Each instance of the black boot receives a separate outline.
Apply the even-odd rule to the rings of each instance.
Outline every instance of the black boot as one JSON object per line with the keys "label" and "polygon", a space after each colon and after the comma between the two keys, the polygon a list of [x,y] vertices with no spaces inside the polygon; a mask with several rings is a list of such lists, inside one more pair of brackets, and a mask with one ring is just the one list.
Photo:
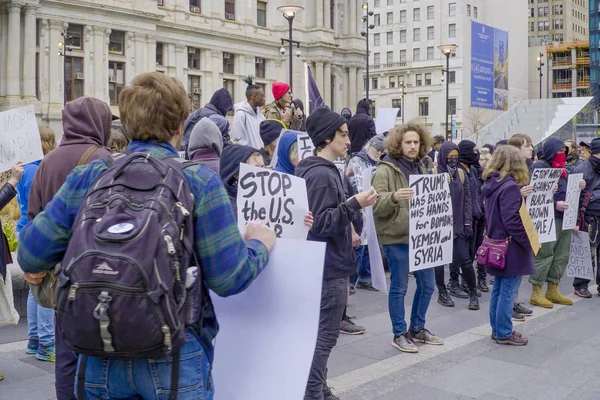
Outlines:
{"label": "black boot", "polygon": [[451,296],[458,298],[464,299],[468,299],[469,295],[463,291],[458,282],[458,280],[450,280],[448,287],[448,290]]}
{"label": "black boot", "polygon": [[454,307],[455,304],[449,294],[445,286],[443,285],[438,285],[438,303],[446,307]]}
{"label": "black boot", "polygon": [[478,289],[482,292],[489,292],[489,288],[487,285],[486,279],[485,278],[483,279],[479,278],[478,281],[477,289]]}
{"label": "black boot", "polygon": [[477,293],[477,289],[470,289],[469,292],[469,304],[468,309],[471,310],[478,310],[480,309],[478,296]]}

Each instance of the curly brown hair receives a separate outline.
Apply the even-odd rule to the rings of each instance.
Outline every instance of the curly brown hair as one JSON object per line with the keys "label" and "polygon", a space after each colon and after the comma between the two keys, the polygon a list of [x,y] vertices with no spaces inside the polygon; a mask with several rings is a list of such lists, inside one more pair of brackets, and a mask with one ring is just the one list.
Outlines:
{"label": "curly brown hair", "polygon": [[417,156],[417,160],[421,160],[426,156],[428,148],[431,146],[431,137],[426,127],[420,124],[414,123],[410,123],[403,125],[398,125],[389,130],[384,146],[390,156],[394,158],[398,158],[402,157],[402,149],[401,145],[405,134],[412,131],[417,133],[419,135],[420,141],[419,151]]}
{"label": "curly brown hair", "polygon": [[496,149],[493,155],[491,162],[489,162],[483,174],[483,179],[487,180],[490,174],[495,172],[500,174],[498,181],[502,181],[507,176],[513,177],[518,185],[522,187],[529,183],[529,171],[525,161],[525,159],[520,150],[514,146],[501,146]]}

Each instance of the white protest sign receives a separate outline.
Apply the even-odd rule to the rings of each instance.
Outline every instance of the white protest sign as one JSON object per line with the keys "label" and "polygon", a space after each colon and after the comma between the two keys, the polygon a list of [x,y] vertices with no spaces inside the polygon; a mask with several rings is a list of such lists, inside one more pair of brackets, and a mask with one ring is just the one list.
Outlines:
{"label": "white protest sign", "polygon": [[345,156],[343,157],[339,157],[335,159],[334,160],[333,162],[339,171],[343,182],[345,175],[346,160]]}
{"label": "white protest sign", "polygon": [[312,140],[309,135],[305,132],[299,132],[298,137],[298,161],[301,161],[313,155],[314,147]]}
{"label": "white protest sign", "polygon": [[581,180],[583,180],[583,173],[578,173],[576,174],[570,174],[568,177],[566,196],[565,200],[568,205],[568,209],[564,211],[562,229],[565,230],[574,228],[578,225],[579,203],[581,190],[579,185]]}
{"label": "white protest sign", "polygon": [[259,400],[272,399],[303,400],[315,348],[319,322],[322,282],[326,244],[319,242],[279,239],[269,257],[269,262],[257,279],[243,292],[234,296],[223,298],[211,293],[213,303],[220,327],[216,341],[213,374],[215,386],[215,400]]}
{"label": "white protest sign", "polygon": [[590,247],[589,234],[586,232],[581,231],[578,235],[572,233],[571,237],[569,261],[566,268],[566,276],[587,279],[594,281],[595,279],[594,269],[592,263]]}
{"label": "white protest sign", "polygon": [[254,221],[262,222],[274,229],[278,238],[306,240],[309,229],[304,223],[304,219],[309,210],[306,185],[305,180],[288,174],[249,165],[242,163],[240,167],[237,201],[238,227],[242,233],[247,222]]}
{"label": "white protest sign", "polygon": [[563,169],[555,168],[546,168],[544,169],[537,169],[532,172],[530,184],[534,187],[534,192],[526,198],[526,206],[538,234],[540,244],[551,242],[556,240],[554,207],[554,195],[553,188],[558,181]]}
{"label": "white protest sign", "polygon": [[[380,247],[373,217],[373,207],[371,206],[363,209],[364,220],[363,223],[363,232],[366,232],[366,236],[369,253],[369,257],[372,281],[372,285],[382,293],[387,294],[388,290],[387,282]],[[371,182],[373,168],[367,168],[362,171],[362,182]]]}
{"label": "white protest sign", "polygon": [[377,135],[378,134],[382,134],[387,131],[388,131],[396,125],[396,121],[398,114],[399,108],[378,108],[375,121]]}
{"label": "white protest sign", "polygon": [[409,175],[409,187],[414,190],[414,196],[409,202],[410,207],[409,224],[409,268],[411,272],[451,263],[453,252],[453,213],[447,173],[431,175]]}
{"label": "white protest sign", "polygon": [[40,136],[34,106],[30,105],[25,107],[5,111],[0,113],[0,172],[10,170],[13,164],[17,161],[21,161],[25,164],[42,159],[43,155]]}

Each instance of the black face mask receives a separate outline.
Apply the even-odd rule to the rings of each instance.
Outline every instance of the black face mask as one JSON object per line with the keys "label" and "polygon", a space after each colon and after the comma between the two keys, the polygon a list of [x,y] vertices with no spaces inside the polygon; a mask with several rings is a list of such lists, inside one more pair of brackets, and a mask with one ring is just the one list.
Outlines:
{"label": "black face mask", "polygon": [[459,159],[457,158],[447,158],[446,163],[447,167],[450,169],[455,169],[458,167]]}
{"label": "black face mask", "polygon": [[460,161],[468,165],[472,165],[476,163],[479,159],[479,154],[474,152],[470,152],[463,154],[461,153]]}

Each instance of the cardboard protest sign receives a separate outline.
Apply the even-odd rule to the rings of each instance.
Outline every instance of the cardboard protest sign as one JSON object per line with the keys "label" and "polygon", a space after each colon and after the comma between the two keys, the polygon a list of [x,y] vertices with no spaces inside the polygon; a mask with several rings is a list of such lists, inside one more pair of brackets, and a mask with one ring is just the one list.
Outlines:
{"label": "cardboard protest sign", "polygon": [[551,242],[556,240],[554,209],[554,194],[553,190],[554,186],[558,181],[563,169],[555,168],[548,168],[546,169],[537,169],[532,172],[530,184],[534,187],[534,192],[526,198],[526,203],[527,209],[534,224],[535,228],[539,235],[539,243]]}
{"label": "cardboard protest sign", "polygon": [[[268,264],[255,281],[244,292],[226,298],[210,293],[220,327],[216,341],[213,374],[215,386],[215,400],[257,400],[274,399],[299,400],[303,399],[314,353],[319,323],[321,292],[326,244],[321,242],[280,239],[270,254]],[[289,313],[293,309],[293,318]]]}
{"label": "cardboard protest sign", "polygon": [[593,282],[595,279],[595,275],[591,257],[589,234],[582,231],[577,234],[572,233],[571,238],[569,261],[566,268],[566,276],[592,280]]}
{"label": "cardboard protest sign", "polygon": [[447,174],[437,174],[433,175],[409,175],[409,187],[415,191],[414,197],[409,202],[410,207],[409,226],[409,271],[415,271],[451,263],[453,250],[453,213]]}
{"label": "cardboard protest sign", "polygon": [[[368,246],[372,281],[372,285],[382,293],[387,294],[388,292],[387,282],[382,257],[375,226],[373,215],[373,207],[371,206],[363,209],[364,217],[363,232],[366,232],[366,243]],[[370,183],[373,171],[373,168],[369,168],[362,170],[362,182]]]}
{"label": "cardboard protest sign", "polygon": [[382,134],[387,131],[388,131],[396,125],[396,120],[398,116],[399,108],[378,108],[375,121],[376,129],[376,134]]}
{"label": "cardboard protest sign", "polygon": [[13,164],[17,161],[21,161],[25,164],[42,159],[43,155],[40,136],[34,106],[30,105],[22,108],[13,109],[0,113],[0,172],[10,170]]}
{"label": "cardboard protest sign", "polygon": [[305,132],[299,132],[298,137],[298,161],[301,161],[313,155],[314,150],[314,146],[312,140],[309,135]]}
{"label": "cardboard protest sign", "polygon": [[583,179],[583,173],[579,173],[575,174],[570,174],[568,177],[566,197],[565,201],[568,203],[568,209],[564,211],[562,229],[565,230],[575,228],[578,224],[579,206],[579,202],[581,190],[579,184]]}
{"label": "cardboard protest sign", "polygon": [[532,220],[525,206],[525,202],[523,201],[520,208],[519,213],[531,246],[533,251],[533,255],[537,255],[541,246],[539,242],[539,235],[536,230]]}
{"label": "cardboard protest sign", "polygon": [[237,201],[238,227],[242,233],[247,222],[254,221],[262,222],[274,229],[278,238],[306,240],[309,229],[304,223],[304,219],[309,210],[306,185],[303,179],[287,174],[242,163],[240,167]]}

